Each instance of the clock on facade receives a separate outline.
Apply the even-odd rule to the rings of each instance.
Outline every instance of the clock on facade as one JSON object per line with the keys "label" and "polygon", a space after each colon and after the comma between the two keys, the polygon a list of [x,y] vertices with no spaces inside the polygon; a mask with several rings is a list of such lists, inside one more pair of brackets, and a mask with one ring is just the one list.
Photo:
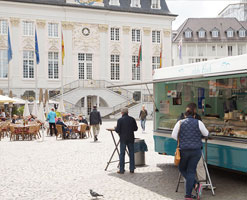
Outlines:
{"label": "clock on facade", "polygon": [[88,28],[84,28],[82,29],[82,33],[84,36],[88,36],[90,34],[90,30]]}

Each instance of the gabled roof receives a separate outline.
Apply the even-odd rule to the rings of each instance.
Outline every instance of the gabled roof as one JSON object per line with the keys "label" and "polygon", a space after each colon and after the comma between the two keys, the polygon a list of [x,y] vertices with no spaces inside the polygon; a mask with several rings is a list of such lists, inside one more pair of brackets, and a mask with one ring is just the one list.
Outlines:
{"label": "gabled roof", "polygon": [[[5,1],[22,3],[41,4],[49,5],[54,6],[79,7],[77,8],[89,8],[93,9],[108,10],[120,12],[126,12],[135,13],[146,14],[159,15],[172,16],[176,17],[177,15],[171,13],[169,10],[165,0],[160,0],[160,5],[161,9],[152,9],[151,6],[151,1],[149,0],[140,0],[141,4],[141,8],[132,7],[130,6],[131,2],[131,0],[119,0],[121,6],[117,6],[109,5],[109,0],[103,0],[104,6],[85,5],[81,4],[76,4],[66,3],[66,0],[3,0]],[[2,0],[0,0],[0,4]]]}
{"label": "gabled roof", "polygon": [[[183,37],[184,39],[184,31],[188,29],[189,28],[190,29],[195,33],[201,28],[205,29],[206,33],[207,33],[205,39],[208,42],[212,42],[216,40],[228,40],[226,41],[234,40],[238,40],[239,38],[237,34],[236,34],[231,38],[227,38],[225,32],[227,29],[231,28],[234,30],[238,30],[243,27],[247,27],[247,22],[244,22],[245,24],[240,23],[236,18],[188,18],[179,28],[177,32],[177,34],[174,38],[173,42],[179,42],[180,38]],[[216,28],[219,32],[219,37],[215,38],[212,38],[210,32],[212,32]],[[192,42],[196,42],[200,40],[197,35],[198,34],[193,34],[193,38],[188,41]],[[184,42],[186,42],[186,38],[185,37]],[[240,39],[243,40],[243,38]]]}

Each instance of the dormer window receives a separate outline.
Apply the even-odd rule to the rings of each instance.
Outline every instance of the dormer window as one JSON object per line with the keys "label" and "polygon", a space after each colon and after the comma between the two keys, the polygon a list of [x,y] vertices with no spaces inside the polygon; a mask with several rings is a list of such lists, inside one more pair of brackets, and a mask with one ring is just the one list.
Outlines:
{"label": "dormer window", "polygon": [[244,29],[240,29],[239,32],[239,37],[243,38],[246,37],[246,30]]}
{"label": "dormer window", "polygon": [[131,0],[131,7],[138,7],[136,8],[140,7],[140,0]]}
{"label": "dormer window", "polygon": [[213,30],[212,33],[212,37],[214,38],[218,38],[219,36],[219,31],[217,30]]}
{"label": "dormer window", "polygon": [[192,36],[192,31],[191,30],[187,30],[186,32],[185,30],[185,38],[191,38]]}
{"label": "dormer window", "polygon": [[119,0],[110,0],[109,4],[112,5],[116,6],[120,6]]}
{"label": "dormer window", "polygon": [[234,32],[233,29],[228,29],[226,33],[227,33],[227,37],[230,38],[232,38],[234,36]]}
{"label": "dormer window", "polygon": [[200,29],[198,33],[198,37],[201,38],[205,38],[206,34],[206,31],[204,29]]}
{"label": "dormer window", "polygon": [[160,9],[160,0],[152,0],[151,7],[153,9]]}

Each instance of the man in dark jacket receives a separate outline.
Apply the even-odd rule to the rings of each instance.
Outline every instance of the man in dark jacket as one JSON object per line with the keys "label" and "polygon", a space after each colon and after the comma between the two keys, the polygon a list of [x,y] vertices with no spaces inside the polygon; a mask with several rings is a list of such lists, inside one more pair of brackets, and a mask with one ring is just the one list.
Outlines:
{"label": "man in dark jacket", "polygon": [[120,169],[118,172],[118,173],[123,174],[125,170],[124,171],[125,163],[125,155],[126,147],[127,145],[129,153],[130,161],[130,173],[134,173],[135,166],[134,153],[134,131],[137,131],[138,129],[136,122],[136,120],[128,115],[128,108],[123,108],[121,112],[122,116],[117,122],[117,126],[115,129],[116,132],[119,133],[120,137]]}
{"label": "man in dark jacket", "polygon": [[102,121],[101,116],[99,111],[97,111],[97,107],[95,106],[93,106],[93,110],[90,114],[90,126],[92,127],[94,136],[94,141],[97,141],[98,139],[99,132],[100,128],[100,126],[102,123]]}
{"label": "man in dark jacket", "polygon": [[64,125],[64,123],[61,118],[62,117],[59,117],[56,123],[56,125],[62,125],[63,136],[64,140],[66,138],[68,138],[68,133],[66,136],[66,134],[68,131],[71,132],[71,129],[70,131],[65,123]]}

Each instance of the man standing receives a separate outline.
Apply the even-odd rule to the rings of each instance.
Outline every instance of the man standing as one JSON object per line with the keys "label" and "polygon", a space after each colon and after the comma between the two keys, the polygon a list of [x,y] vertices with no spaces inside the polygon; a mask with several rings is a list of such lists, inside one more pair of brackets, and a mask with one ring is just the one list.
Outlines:
{"label": "man standing", "polygon": [[124,170],[125,166],[125,157],[126,145],[128,148],[130,160],[130,166],[129,164],[130,173],[134,173],[135,166],[134,153],[134,131],[137,131],[138,129],[136,122],[136,120],[128,115],[128,108],[123,108],[121,111],[122,116],[117,122],[117,126],[115,129],[116,132],[119,133],[120,137],[120,171],[119,169],[118,173],[122,174],[126,171]]}
{"label": "man standing", "polygon": [[52,108],[47,117],[48,122],[49,120],[50,135],[53,136],[53,129],[54,131],[56,136],[57,133],[55,123],[56,113],[54,112],[54,108]]}
{"label": "man standing", "polygon": [[102,123],[102,121],[101,116],[99,111],[97,111],[97,106],[95,106],[97,105],[93,106],[93,110],[90,114],[90,125],[92,126],[94,137],[94,141],[98,141],[98,137],[100,128],[100,126]]}
{"label": "man standing", "polygon": [[139,117],[141,121],[142,132],[146,131],[145,130],[145,128],[146,118],[148,114],[146,109],[145,108],[145,104],[144,106],[143,104],[142,109],[140,112]]}

